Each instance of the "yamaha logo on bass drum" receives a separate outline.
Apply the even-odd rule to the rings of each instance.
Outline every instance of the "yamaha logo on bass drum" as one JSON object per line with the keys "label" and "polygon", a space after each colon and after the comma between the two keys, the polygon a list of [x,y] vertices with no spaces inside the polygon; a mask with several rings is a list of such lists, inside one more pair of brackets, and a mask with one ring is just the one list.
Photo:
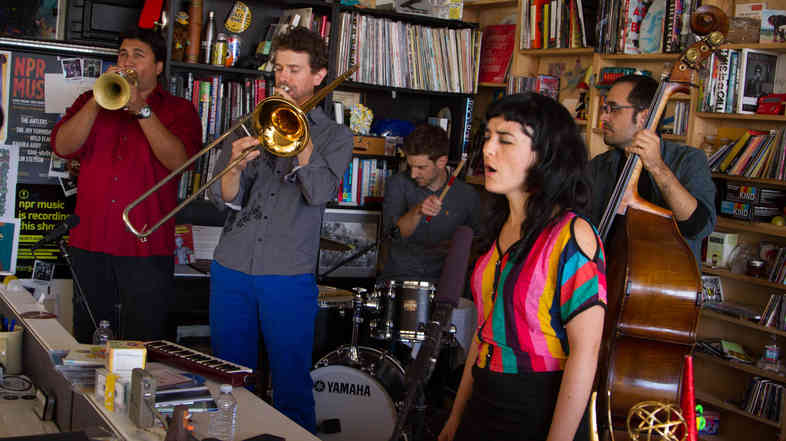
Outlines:
{"label": "yamaha logo on bass drum", "polygon": [[335,382],[329,381],[326,383],[321,380],[314,382],[314,390],[317,392],[324,392],[327,384],[327,392],[339,394],[361,396],[371,396],[371,390],[370,386],[366,384],[341,382]]}

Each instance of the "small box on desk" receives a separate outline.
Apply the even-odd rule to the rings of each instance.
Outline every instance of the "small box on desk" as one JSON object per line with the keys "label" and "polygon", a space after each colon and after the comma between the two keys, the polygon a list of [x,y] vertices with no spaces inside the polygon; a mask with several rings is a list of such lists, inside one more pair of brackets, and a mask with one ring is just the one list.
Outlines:
{"label": "small box on desk", "polygon": [[132,370],[136,368],[144,369],[145,367],[147,350],[143,342],[139,341],[109,340],[107,344],[106,367],[108,371],[122,377],[126,377],[130,378]]}
{"label": "small box on desk", "polygon": [[357,154],[380,155],[386,155],[385,144],[385,137],[377,137],[357,135],[354,136],[353,153]]}

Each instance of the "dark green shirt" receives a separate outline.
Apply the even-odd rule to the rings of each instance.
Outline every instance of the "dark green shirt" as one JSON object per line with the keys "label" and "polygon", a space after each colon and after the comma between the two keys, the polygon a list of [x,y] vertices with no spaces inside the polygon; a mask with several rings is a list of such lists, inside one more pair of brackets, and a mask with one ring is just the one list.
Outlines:
{"label": "dark green shirt", "polygon": [[[478,194],[471,185],[457,179],[448,191],[443,201],[441,212],[427,223],[424,215],[412,235],[407,238],[398,237],[393,239],[387,253],[381,279],[412,280],[438,282],[450,241],[457,227],[465,224],[476,231],[480,216],[480,202]],[[385,190],[383,210],[383,231],[389,231],[401,216],[432,194],[438,196],[442,192],[442,188],[435,191],[419,186],[411,179],[407,170],[390,176],[385,183]]]}
{"label": "dark green shirt", "polygon": [[[677,223],[681,233],[693,252],[700,269],[702,240],[713,231],[716,221],[715,199],[716,189],[712,179],[705,153],[698,149],[673,142],[661,141],[661,155],[665,164],[670,168],[679,181],[704,209],[697,207],[690,219]],[[590,165],[590,177],[592,181],[592,199],[591,220],[597,226],[600,222],[625,160],[624,152],[616,148],[592,158]],[[669,208],[652,176],[643,168],[637,189],[642,198],[663,208]]]}

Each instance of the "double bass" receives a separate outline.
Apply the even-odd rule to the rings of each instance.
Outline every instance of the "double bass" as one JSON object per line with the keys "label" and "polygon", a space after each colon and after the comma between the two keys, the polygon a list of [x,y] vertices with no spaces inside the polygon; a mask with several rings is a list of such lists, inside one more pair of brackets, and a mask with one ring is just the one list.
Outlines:
{"label": "double bass", "polygon": [[[638,195],[637,187],[642,165],[638,155],[630,154],[608,203],[598,229],[606,245],[608,302],[598,374],[599,414],[607,413],[610,430],[623,427],[629,409],[641,401],[650,400],[679,403],[685,355],[689,354],[694,344],[698,319],[697,299],[701,289],[699,270],[693,254],[680,233],[671,211],[648,202]],[[728,28],[728,20],[721,10],[713,6],[700,6],[691,18],[692,30],[702,38],[686,50],[661,82],[650,107],[645,127],[652,130],[656,127],[670,97],[677,92],[690,93],[692,75],[721,43]],[[624,222],[619,222],[610,240],[606,240],[616,214],[625,214]]]}

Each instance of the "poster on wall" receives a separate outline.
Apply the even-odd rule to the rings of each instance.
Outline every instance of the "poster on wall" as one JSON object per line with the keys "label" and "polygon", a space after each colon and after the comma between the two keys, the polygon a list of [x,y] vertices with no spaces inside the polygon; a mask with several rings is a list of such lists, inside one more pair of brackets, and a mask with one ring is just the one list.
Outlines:
{"label": "poster on wall", "polygon": [[[53,158],[50,146],[50,138],[51,130],[64,112],[81,93],[92,88],[96,77],[84,76],[81,59],[75,58],[13,51],[0,53],[6,57],[6,69],[2,71],[4,88],[8,93],[2,104],[6,115],[5,144],[19,147],[19,182],[26,183],[59,185],[57,179],[64,175],[56,172],[63,167],[55,157],[56,164],[52,164]],[[90,58],[91,74],[96,70],[95,59]],[[78,73],[72,67],[77,65],[81,66]]]}
{"label": "poster on wall", "polygon": [[[9,92],[10,76],[10,62],[11,52],[7,51],[0,51],[0,107],[2,110],[4,115],[7,113]],[[0,143],[4,143],[7,135],[8,118],[4,118],[0,126]]]}
{"label": "poster on wall", "polygon": [[37,249],[34,256],[31,248],[45,235],[64,223],[66,218],[74,212],[75,204],[75,198],[65,196],[59,185],[31,184],[21,183],[16,186],[16,217],[20,220],[18,253],[16,267],[16,275],[21,278],[30,278],[33,271],[35,260],[55,263],[55,278],[71,278],[70,270],[62,257],[57,242],[44,245]]}

